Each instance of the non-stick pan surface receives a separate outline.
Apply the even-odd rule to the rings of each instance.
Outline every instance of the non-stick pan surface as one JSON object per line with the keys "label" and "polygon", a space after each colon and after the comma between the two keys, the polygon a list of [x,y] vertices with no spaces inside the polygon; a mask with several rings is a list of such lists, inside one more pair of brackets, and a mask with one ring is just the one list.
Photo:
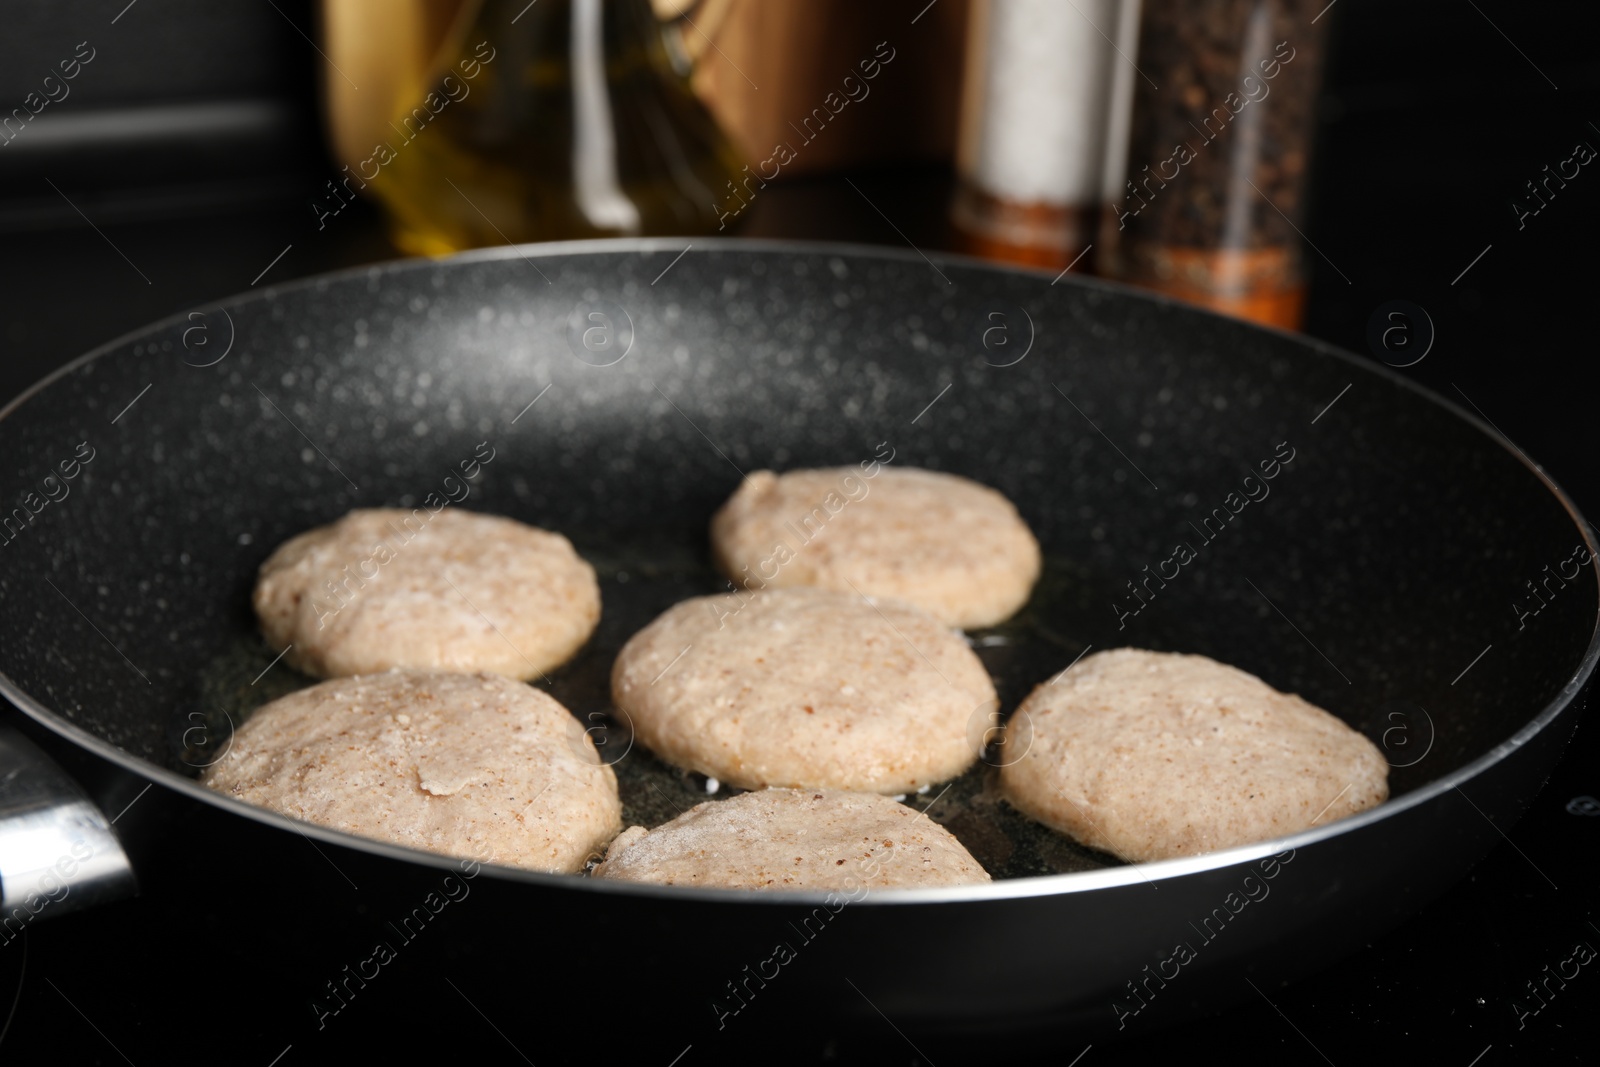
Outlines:
{"label": "non-stick pan surface", "polygon": [[[991,766],[911,801],[956,833],[997,878],[992,886],[940,892],[874,893],[829,919],[854,928],[788,981],[793,1001],[859,1014],[867,1010],[825,960],[845,961],[875,1006],[909,1026],[1126,1022],[1134,980],[1265,858],[1286,853],[1274,905],[1236,914],[1238,935],[1196,961],[1215,976],[1275,958],[1310,969],[1410,911],[1465,872],[1538,787],[1572,725],[1557,720],[1593,668],[1597,594],[1588,531],[1556,487],[1488,428],[1387,372],[1314,343],[1092,282],[865,249],[701,241],[677,262],[681,245],[615,241],[506,250],[368,269],[255,293],[180,316],[107,346],[14,404],[0,420],[0,450],[16,508],[0,551],[0,666],[7,695],[47,725],[180,793],[275,827],[291,824],[198,788],[198,768],[225,755],[229,728],[263,701],[304,685],[258,638],[247,602],[256,567],[281,540],[359,506],[419,506],[485,444],[494,455],[459,505],[564,531],[600,573],[605,614],[592,644],[549,684],[616,764],[629,820],[655,824],[705,797],[703,780],[665,768],[632,741],[607,699],[609,664],[625,639],[676,599],[727,590],[708,562],[707,519],[747,471],[880,461],[963,473],[1014,499],[1046,550],[1045,574],[1030,604],[1010,623],[971,635],[1008,708],[1083,652],[1125,645],[1212,655],[1331,710],[1376,741],[1391,761],[1392,800],[1376,811],[1288,840],[1170,864],[1127,867],[1032,825],[993,798]],[[684,950],[671,995],[724,1023],[738,960],[765,962],[784,903],[770,896],[611,886],[586,880],[490,871],[499,898],[579,915],[640,916],[637,951],[655,959]],[[452,862],[307,828],[335,854],[417,879]],[[1149,578],[1181,543],[1196,557],[1162,582]],[[1193,1003],[1232,998],[1190,978]]]}

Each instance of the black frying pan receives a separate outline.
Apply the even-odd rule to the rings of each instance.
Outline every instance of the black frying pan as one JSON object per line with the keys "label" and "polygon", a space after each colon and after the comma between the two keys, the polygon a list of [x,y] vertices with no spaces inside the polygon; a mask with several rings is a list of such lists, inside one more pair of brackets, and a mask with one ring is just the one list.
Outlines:
{"label": "black frying pan", "polygon": [[[226,1027],[330,1033],[373,949],[458,867],[453,861],[290,822],[200,789],[197,768],[226,754],[228,727],[265,700],[304,685],[259,642],[247,602],[256,567],[280,540],[359,506],[420,503],[486,441],[496,456],[461,505],[564,531],[601,573],[605,614],[593,642],[551,685],[616,762],[629,820],[653,824],[703,798],[703,781],[659,765],[611,715],[606,683],[612,656],[629,635],[677,599],[724,588],[708,563],[707,521],[746,470],[852,463],[892,451],[895,463],[954,471],[998,488],[1016,502],[1046,549],[1045,577],[1017,619],[973,636],[1007,707],[1086,650],[1128,645],[1209,654],[1328,708],[1377,742],[1392,761],[1392,799],[1379,809],[1283,840],[1157,865],[1125,866],[1032,825],[993,798],[991,766],[912,801],[954,832],[997,878],[988,887],[873,893],[836,910],[812,896],[652,888],[485,868],[424,936],[396,942],[408,958],[473,976],[475,1008],[525,1027],[619,1015],[638,1025],[585,1031],[599,1045],[629,1039],[666,1061],[683,1048],[773,1047],[786,1026],[892,1022],[910,1035],[1065,1027],[1091,1042],[1254,995],[1246,978],[1276,981],[1315,970],[1400,920],[1464,875],[1538,789],[1574,725],[1566,711],[1595,666],[1596,544],[1559,488],[1477,420],[1384,370],[1321,345],[1095,282],[859,248],[699,240],[684,257],[680,243],[602,242],[509,249],[366,269],[255,293],[155,325],[90,354],[6,408],[0,427],[9,506],[34,489],[0,547],[0,689],[36,720],[119,769],[96,795],[120,806],[150,779],[161,786],[118,822],[147,891],[196,892],[248,915],[303,906],[348,915],[347,935],[310,941],[282,922],[269,940],[198,946],[210,966],[236,977]],[[211,857],[206,886],[173,886],[138,863],[141,836],[182,834]],[[252,987],[247,964],[260,951],[304,957],[303,985]],[[305,835],[304,868],[272,869],[257,850],[287,832]],[[1237,508],[1245,477],[1275,458],[1283,464],[1266,497]],[[1197,557],[1164,583],[1143,581],[1182,541]],[[444,993],[419,980],[418,1005]]]}

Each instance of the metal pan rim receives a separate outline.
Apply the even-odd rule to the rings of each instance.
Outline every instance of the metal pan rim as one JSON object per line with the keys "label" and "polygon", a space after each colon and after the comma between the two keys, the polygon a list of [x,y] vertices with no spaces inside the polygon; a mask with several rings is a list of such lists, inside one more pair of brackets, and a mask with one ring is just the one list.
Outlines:
{"label": "metal pan rim", "polygon": [[[1598,612],[1586,652],[1561,691],[1514,735],[1458,770],[1372,809],[1300,833],[1197,856],[1087,871],[1009,879],[970,886],[879,890],[858,902],[879,906],[977,903],[1107,890],[1223,870],[1356,831],[1433,800],[1475,778],[1555,722],[1591,678],[1600,659],[1600,616]],[[418,865],[454,870],[459,859],[419,851],[295,820],[213,792],[193,780],[128,753],[67,721],[0,672],[0,694],[46,728],[133,774],[220,809],[336,845]],[[614,238],[506,246],[473,250],[446,257],[400,259],[316,275],[207,303],[204,307],[229,307],[358,277],[454,264],[593,253],[644,253],[679,250],[678,239]],[[1590,554],[1600,561],[1600,541],[1566,492],[1524,454],[1478,416],[1395,371],[1328,344],[1283,329],[1249,324],[1245,328],[1265,331],[1348,365],[1354,373],[1373,375],[1449,412],[1490,438],[1542,482],[1574,522]],[[583,878],[486,865],[484,871],[498,878],[550,888],[677,901],[749,905],[821,904],[830,894],[813,890],[759,891],[650,885]],[[921,252],[839,242],[712,237],[693,241],[711,250],[785,252],[907,262],[926,259]],[[189,308],[104,343],[52,372],[0,408],[1,421],[57,380],[149,333],[187,320]],[[1239,324],[1237,320],[1167,297],[1103,279],[1064,276],[1056,281],[1133,298]],[[1042,280],[1051,277],[1048,271],[997,264],[967,256],[938,252],[939,262]]]}

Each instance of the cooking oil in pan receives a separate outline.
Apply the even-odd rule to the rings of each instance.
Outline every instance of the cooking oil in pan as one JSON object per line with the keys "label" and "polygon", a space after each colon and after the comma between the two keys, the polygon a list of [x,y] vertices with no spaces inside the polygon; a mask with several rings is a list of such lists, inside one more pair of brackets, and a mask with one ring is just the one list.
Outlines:
{"label": "cooking oil in pan", "polygon": [[[677,601],[728,589],[699,548],[653,544],[649,560],[632,546],[598,547],[580,542],[601,583],[603,611],[599,628],[573,661],[536,683],[569,709],[617,775],[624,825],[659,826],[702,802],[726,798],[736,790],[670,766],[634,742],[626,719],[610,700],[610,667],[627,639]],[[903,800],[952,832],[996,880],[1118,866],[1116,858],[1083,846],[1024,817],[999,798],[996,767],[1008,757],[991,747],[973,768],[957,778]],[[171,768],[195,776],[210,764],[226,758],[232,731],[260,706],[317,681],[288,668],[255,632],[242,632],[201,671],[195,705],[176,715],[170,728]],[[1005,713],[1085,649],[1062,629],[1062,621],[1080,618],[1093,609],[1089,591],[1095,585],[1070,562],[1048,558],[1031,600],[1016,616],[999,626],[968,634],[975,651],[993,677]]]}

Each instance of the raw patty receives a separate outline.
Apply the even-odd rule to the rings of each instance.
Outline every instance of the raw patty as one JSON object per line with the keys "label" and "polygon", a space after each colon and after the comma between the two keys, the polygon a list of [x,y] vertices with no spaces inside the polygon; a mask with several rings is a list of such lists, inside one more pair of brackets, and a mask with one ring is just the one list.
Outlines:
{"label": "raw patty", "polygon": [[653,831],[633,826],[614,841],[595,877],[659,884],[764,889],[844,889],[957,885],[987,882],[990,877],[952,834],[920,812],[877,794],[822,790],[768,789],[703,803]]}
{"label": "raw patty", "polygon": [[1089,656],[1054,681],[1035,688],[1007,725],[1007,745],[1026,754],[1000,770],[1001,789],[1008,802],[1035,819],[1082,842],[1134,862],[1194,855],[1290,834],[1370,808],[1388,798],[1387,763],[1369,739],[1298,696],[1280,693],[1253,675],[1202,656],[1116,648]]}
{"label": "raw patty", "polygon": [[494,673],[396,671],[324,682],[262,706],[236,731],[226,757],[205,772],[205,786],[297,819],[425,851],[548,872],[576,872],[621,829],[621,809],[614,772],[602,762],[578,720],[546,693]]}
{"label": "raw patty", "polygon": [[947,624],[970,629],[994,625],[1014,614],[1026,601],[1041,569],[1040,547],[1013,505],[1002,494],[963,477],[925,470],[884,467],[871,479],[855,467],[751,473],[711,520],[713,548],[718,565],[732,580],[754,588],[812,586],[901,599],[922,607]]}
{"label": "raw patty", "polygon": [[577,555],[567,538],[502,517],[471,513],[452,507],[430,515],[429,509],[358,509],[330,525],[302,533],[281,545],[262,565],[252,601],[266,640],[276,650],[292,645],[284,659],[297,670],[319,677],[335,677],[404,668],[494,672],[523,680],[536,677],[568,660],[590,636],[600,616],[600,595],[593,568]]}
{"label": "raw patty", "polygon": [[998,705],[993,685],[980,661],[958,634],[910,604],[889,600],[871,602],[853,593],[800,588],[696,598],[678,603],[628,641],[613,667],[612,688],[614,703],[631,718],[636,738],[667,761],[748,790],[771,786],[847,789],[898,795],[954,777],[975,762]]}

